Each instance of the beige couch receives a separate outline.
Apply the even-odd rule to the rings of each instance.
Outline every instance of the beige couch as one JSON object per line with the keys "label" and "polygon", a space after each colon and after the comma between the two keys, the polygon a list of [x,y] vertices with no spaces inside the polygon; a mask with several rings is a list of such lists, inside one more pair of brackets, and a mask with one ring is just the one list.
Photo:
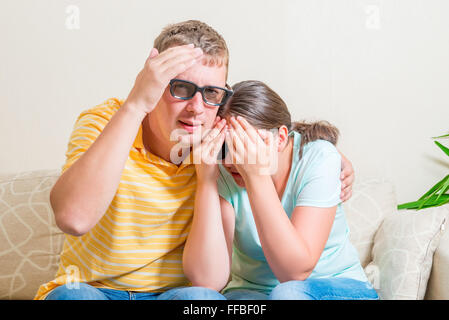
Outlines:
{"label": "beige couch", "polygon": [[[397,211],[395,193],[392,184],[386,181],[373,179],[359,182],[354,185],[353,197],[344,205],[351,232],[351,240],[356,247],[368,277],[378,292],[382,299],[449,299],[449,235],[444,232],[445,223],[449,221],[449,205],[417,212],[411,211]],[[51,171],[36,171],[0,176],[0,299],[33,299],[39,285],[53,279],[57,269],[59,253],[62,247],[64,235],[55,225],[52,211],[49,202],[49,193],[59,174],[57,170]]]}

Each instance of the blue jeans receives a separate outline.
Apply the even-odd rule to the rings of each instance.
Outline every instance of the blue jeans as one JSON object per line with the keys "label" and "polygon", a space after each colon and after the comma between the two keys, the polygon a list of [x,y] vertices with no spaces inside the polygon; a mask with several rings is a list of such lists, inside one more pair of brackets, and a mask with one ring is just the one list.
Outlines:
{"label": "blue jeans", "polygon": [[264,293],[256,290],[238,289],[229,290],[224,296],[229,300],[318,300],[378,300],[379,298],[376,291],[373,288],[370,283],[347,278],[328,278],[326,279],[309,279],[302,281],[290,281],[279,284],[270,293]]}
{"label": "blue jeans", "polygon": [[97,288],[85,283],[79,283],[79,288],[72,288],[65,285],[60,286],[54,289],[47,295],[46,300],[225,300],[224,296],[214,290],[201,287],[182,287],[171,289],[165,292],[161,293],[133,292],[131,291]]}

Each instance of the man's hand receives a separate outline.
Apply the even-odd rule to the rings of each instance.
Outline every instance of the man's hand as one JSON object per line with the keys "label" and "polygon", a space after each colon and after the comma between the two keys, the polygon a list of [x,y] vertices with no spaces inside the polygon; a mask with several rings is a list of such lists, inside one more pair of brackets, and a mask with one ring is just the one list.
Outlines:
{"label": "man's hand", "polygon": [[351,198],[352,194],[352,186],[355,179],[354,170],[352,164],[344,155],[340,153],[341,154],[342,162],[342,169],[340,178],[342,182],[341,183],[342,189],[340,197],[343,202],[344,202]]}
{"label": "man's hand", "polygon": [[148,57],[143,68],[137,76],[134,86],[127,98],[125,103],[138,111],[142,111],[145,115],[149,113],[155,108],[170,80],[182,73],[199,61],[200,58],[203,54],[201,48],[194,48],[193,44],[172,47],[159,54],[158,50],[153,48]]}

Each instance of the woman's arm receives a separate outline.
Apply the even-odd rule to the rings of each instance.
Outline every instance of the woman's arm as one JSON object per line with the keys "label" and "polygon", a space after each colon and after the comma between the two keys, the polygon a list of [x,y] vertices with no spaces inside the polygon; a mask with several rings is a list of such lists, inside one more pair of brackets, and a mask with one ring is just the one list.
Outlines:
{"label": "woman's arm", "polygon": [[218,169],[216,159],[224,140],[224,130],[225,120],[218,122],[214,129],[204,139],[199,149],[194,150],[194,158],[201,160],[196,164],[197,184],[192,225],[184,248],[183,259],[183,268],[185,274],[194,286],[207,287],[219,291],[227,284],[230,272],[230,245],[232,239],[234,224],[234,212],[232,206],[224,200],[220,200],[217,187]]}
{"label": "woman's arm", "polygon": [[197,188],[194,209],[194,214],[191,229],[184,248],[183,259],[183,265],[184,273],[191,282],[193,286],[198,286],[207,287],[219,291],[227,284],[229,278],[231,261],[232,246],[234,227],[234,210],[228,202],[219,197],[216,180],[210,183],[204,182],[199,182]]}
{"label": "woman's arm", "polygon": [[225,235],[227,247],[229,260],[229,269],[231,268],[232,262],[232,249],[233,241],[235,226],[235,211],[231,204],[226,200],[220,197],[220,202],[221,212],[223,227]]}
{"label": "woman's arm", "polygon": [[271,269],[280,282],[292,280],[305,280],[313,270],[321,255],[329,236],[336,212],[336,206],[329,208],[305,207],[295,207],[290,220],[283,208],[270,176],[250,177],[245,181],[250,202],[259,237],[264,254]]}

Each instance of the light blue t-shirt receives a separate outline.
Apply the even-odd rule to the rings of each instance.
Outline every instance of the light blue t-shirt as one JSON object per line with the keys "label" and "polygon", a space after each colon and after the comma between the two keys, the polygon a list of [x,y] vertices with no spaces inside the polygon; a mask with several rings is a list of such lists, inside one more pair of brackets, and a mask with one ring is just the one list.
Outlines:
{"label": "light blue t-shirt", "polygon": [[[368,281],[361,266],[357,252],[349,240],[349,230],[340,198],[341,188],[340,174],[341,170],[341,157],[334,145],[327,141],[317,140],[304,145],[302,158],[299,160],[299,151],[301,136],[298,132],[292,132],[294,143],[291,169],[281,202],[286,213],[290,218],[295,206],[330,207],[337,206],[336,214],[331,231],[323,252],[319,260],[309,278],[319,278],[342,277],[363,281]],[[222,165],[219,165],[220,173],[218,184],[219,194],[233,206],[235,213],[235,228],[232,257],[231,280],[224,290],[225,292],[231,289],[245,289],[258,290],[268,294],[279,282],[271,270],[265,258],[258,235],[246,189],[239,187],[231,176]]]}

